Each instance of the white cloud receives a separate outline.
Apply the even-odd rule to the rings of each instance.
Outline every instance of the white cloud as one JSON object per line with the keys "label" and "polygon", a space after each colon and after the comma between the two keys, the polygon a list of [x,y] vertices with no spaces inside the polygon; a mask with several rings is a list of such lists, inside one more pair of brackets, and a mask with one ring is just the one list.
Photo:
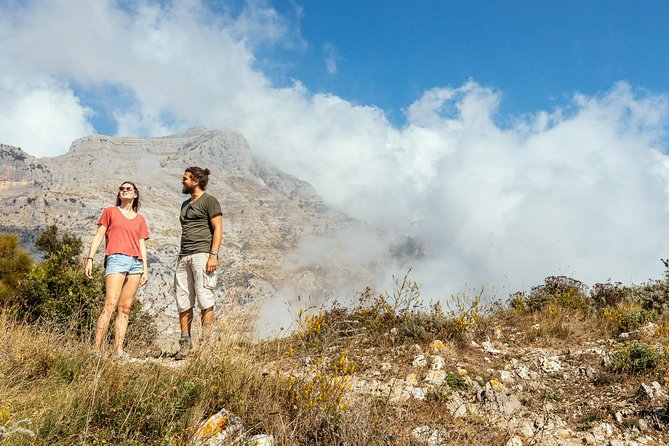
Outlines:
{"label": "white cloud", "polygon": [[[231,22],[230,29],[231,33],[234,37],[247,43],[253,47],[264,45],[280,45],[289,48],[305,48],[307,44],[302,38],[297,30],[286,17],[282,16],[268,4],[267,0],[245,0],[242,12]],[[297,19],[301,19],[301,9],[296,8]]]}
{"label": "white cloud", "polygon": [[[121,10],[112,1],[34,0],[21,7],[14,3],[0,7],[0,66],[7,67],[0,92],[7,111],[0,112],[0,140],[27,148],[35,154],[61,154],[72,140],[93,131],[86,120],[91,112],[81,105],[64,80],[84,91],[111,84],[131,93],[135,101],[108,105],[123,134],[160,135],[196,126],[236,128],[247,137],[254,152],[314,185],[328,203],[366,221],[384,227],[390,234],[405,233],[424,240],[432,256],[414,268],[414,276],[424,283],[428,298],[456,290],[467,284],[503,287],[503,294],[539,283],[546,275],[566,273],[590,283],[609,279],[638,282],[660,275],[660,257],[669,253],[665,227],[669,187],[665,140],[669,109],[667,97],[638,91],[623,82],[597,98],[576,94],[567,111],[553,110],[526,116],[504,129],[495,123],[501,93],[470,81],[459,87],[431,89],[407,108],[407,126],[397,129],[377,107],[356,105],[332,94],[312,94],[299,81],[280,89],[254,67],[254,47],[265,42],[300,41],[299,33],[263,2],[248,2],[242,15],[214,17],[196,0],[181,0],[162,6],[152,2],[139,3],[130,11]],[[355,247],[366,244],[352,243],[342,259],[356,258]]]}
{"label": "white cloud", "polygon": [[73,140],[87,134],[92,134],[94,130],[87,120],[92,111],[81,105],[78,99],[66,85],[50,82],[36,82],[28,84],[4,77],[0,79],[0,103],[4,104],[0,109],[0,133],[3,143],[21,147],[26,151],[36,156],[45,156],[66,151]]}
{"label": "white cloud", "polygon": [[328,43],[324,46],[323,51],[325,60],[326,70],[329,75],[334,76],[337,72],[337,62],[338,56],[335,47],[330,43]]}

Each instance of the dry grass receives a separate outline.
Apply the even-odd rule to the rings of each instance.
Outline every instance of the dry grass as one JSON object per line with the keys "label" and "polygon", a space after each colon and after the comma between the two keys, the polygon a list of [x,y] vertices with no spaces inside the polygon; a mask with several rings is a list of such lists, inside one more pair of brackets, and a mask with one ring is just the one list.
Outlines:
{"label": "dry grass", "polygon": [[[511,435],[484,416],[453,417],[447,405],[453,390],[464,383],[455,380],[423,401],[390,402],[390,395],[352,394],[351,380],[372,377],[381,381],[404,377],[416,370],[410,365],[419,348],[426,352],[431,341],[442,340],[441,354],[448,363],[444,370],[456,379],[459,366],[482,383],[492,380],[512,357],[490,356],[473,344],[492,339],[524,351],[531,349],[579,350],[596,341],[614,339],[622,330],[654,320],[659,326],[640,341],[669,347],[669,320],[664,313],[643,313],[643,306],[623,297],[601,308],[591,304],[578,283],[553,281],[538,290],[536,295],[516,296],[509,307],[485,307],[479,295],[453,297],[454,310],[445,312],[437,305],[427,309],[416,305],[417,289],[404,279],[394,294],[376,296],[367,289],[354,309],[337,307],[300,315],[294,334],[270,341],[254,342],[249,339],[252,321],[246,309],[229,309],[217,340],[177,367],[171,360],[155,359],[134,363],[120,363],[88,354],[88,346],[64,329],[24,325],[0,313],[0,329],[8,341],[0,345],[0,428],[2,444],[107,445],[188,445],[201,422],[224,407],[242,421],[245,434],[268,433],[281,445],[410,445],[409,432],[419,425],[439,429],[451,445],[505,445]],[[620,394],[632,392],[642,381],[641,373],[662,380],[668,369],[662,353],[643,369],[605,366],[595,353],[572,357],[567,352],[562,361],[576,363],[594,372],[587,382],[559,381],[523,403],[526,410],[541,415],[549,402],[556,411],[564,411],[573,429],[584,429],[606,417],[616,408],[614,399],[594,411],[592,400],[607,398],[614,386]]]}
{"label": "dry grass", "polygon": [[[5,342],[0,348],[0,408],[7,412],[6,423],[25,418],[31,420],[35,438],[18,433],[4,439],[7,444],[147,444],[174,445],[187,444],[201,421],[222,408],[227,409],[242,419],[247,433],[271,433],[280,444],[342,444],[339,439],[365,435],[343,410],[341,392],[345,388],[335,376],[331,377],[326,368],[314,376],[305,376],[293,369],[277,369],[271,373],[262,372],[262,358],[253,345],[237,340],[235,327],[231,327],[210,350],[202,349],[182,367],[174,368],[158,361],[125,364],[87,354],[87,346],[72,340],[63,343],[64,336],[55,331],[35,328],[11,320],[3,314],[0,318],[0,328],[12,342]],[[342,376],[347,371],[341,369],[337,372]]]}
{"label": "dry grass", "polygon": [[[88,345],[54,328],[28,326],[0,314],[0,328],[11,341],[0,346],[0,408],[8,413],[5,421],[8,425],[21,419],[29,419],[34,437],[18,432],[4,438],[5,444],[103,445],[119,444],[188,445],[199,423],[223,407],[242,419],[247,434],[266,433],[273,435],[278,444],[292,445],[311,444],[409,444],[408,432],[419,421],[446,428],[453,420],[447,414],[436,419],[430,415],[436,409],[446,414],[445,408],[434,402],[431,410],[409,404],[398,407],[381,398],[348,398],[349,377],[360,370],[358,365],[368,360],[367,369],[377,368],[375,344],[382,356],[403,344],[393,339],[369,340],[353,336],[318,338],[325,327],[312,317],[294,336],[269,342],[251,343],[238,334],[248,328],[248,320],[236,313],[237,325],[227,324],[221,328],[221,336],[210,350],[201,349],[200,353],[178,368],[170,367],[169,361],[155,360],[129,364],[96,357],[88,353]],[[489,426],[468,427],[457,421],[451,435],[468,444],[488,432]],[[308,357],[310,366],[306,368],[303,360]],[[404,352],[401,362],[410,357]]]}

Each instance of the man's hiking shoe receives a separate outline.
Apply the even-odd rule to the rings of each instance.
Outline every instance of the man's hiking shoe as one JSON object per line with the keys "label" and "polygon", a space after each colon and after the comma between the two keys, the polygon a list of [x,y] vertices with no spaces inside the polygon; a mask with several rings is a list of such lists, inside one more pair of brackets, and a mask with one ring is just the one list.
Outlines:
{"label": "man's hiking shoe", "polygon": [[191,353],[192,349],[192,343],[190,338],[181,338],[179,341],[179,349],[174,358],[176,360],[184,360]]}

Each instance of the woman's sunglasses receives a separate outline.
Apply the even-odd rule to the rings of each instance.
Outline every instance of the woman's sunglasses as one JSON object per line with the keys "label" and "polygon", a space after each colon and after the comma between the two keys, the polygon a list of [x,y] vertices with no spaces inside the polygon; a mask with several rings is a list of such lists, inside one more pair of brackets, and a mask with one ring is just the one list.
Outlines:
{"label": "woman's sunglasses", "polygon": [[126,187],[122,186],[118,188],[120,192],[128,191],[132,191],[135,189],[132,187]]}

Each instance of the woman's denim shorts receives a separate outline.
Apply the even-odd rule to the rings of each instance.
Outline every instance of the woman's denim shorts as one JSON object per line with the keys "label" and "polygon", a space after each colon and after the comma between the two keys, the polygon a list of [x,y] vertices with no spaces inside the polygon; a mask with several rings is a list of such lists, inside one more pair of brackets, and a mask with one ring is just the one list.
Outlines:
{"label": "woman's denim shorts", "polygon": [[120,254],[112,254],[107,256],[106,261],[105,276],[114,273],[122,273],[131,275],[134,274],[143,274],[143,262],[136,257]]}

